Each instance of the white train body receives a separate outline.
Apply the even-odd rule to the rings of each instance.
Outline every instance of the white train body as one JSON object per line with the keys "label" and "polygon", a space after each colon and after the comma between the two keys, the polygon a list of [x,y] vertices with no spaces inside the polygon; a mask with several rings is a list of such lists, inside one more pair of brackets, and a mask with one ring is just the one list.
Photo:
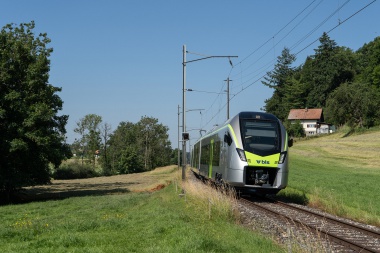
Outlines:
{"label": "white train body", "polygon": [[292,140],[288,142],[288,136],[284,126],[274,115],[261,112],[241,112],[221,126],[207,134],[196,142],[192,151],[191,164],[195,171],[202,176],[219,182],[223,182],[235,187],[238,191],[251,193],[266,194],[274,194],[287,186],[289,169],[288,168],[288,147],[292,145]]}

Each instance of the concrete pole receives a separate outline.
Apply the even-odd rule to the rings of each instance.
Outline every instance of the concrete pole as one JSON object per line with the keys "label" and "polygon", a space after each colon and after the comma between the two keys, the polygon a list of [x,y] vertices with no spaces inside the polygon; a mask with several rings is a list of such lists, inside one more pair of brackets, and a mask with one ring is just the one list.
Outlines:
{"label": "concrete pole", "polygon": [[229,118],[230,113],[229,111],[230,107],[230,103],[229,94],[230,93],[229,86],[229,82],[230,80],[228,76],[227,81],[227,121]]}
{"label": "concrete pole", "polygon": [[178,150],[177,155],[177,159],[178,157],[177,161],[178,171],[180,167],[180,144],[179,146],[180,140],[180,115],[179,117],[180,113],[180,107],[178,104],[178,137],[177,152]]}
{"label": "concrete pole", "polygon": [[[185,94],[186,90],[186,45],[183,45],[183,95],[182,114],[182,133],[185,133],[186,131],[186,121],[185,110],[186,98]],[[185,181],[186,179],[186,142],[182,136],[182,181]]]}

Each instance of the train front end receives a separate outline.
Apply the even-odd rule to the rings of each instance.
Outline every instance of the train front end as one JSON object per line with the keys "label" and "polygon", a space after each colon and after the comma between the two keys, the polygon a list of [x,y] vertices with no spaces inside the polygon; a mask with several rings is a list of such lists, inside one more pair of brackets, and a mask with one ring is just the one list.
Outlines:
{"label": "train front end", "polygon": [[288,136],[285,128],[281,122],[274,115],[260,112],[241,112],[233,123],[237,142],[236,148],[237,156],[231,160],[230,168],[233,170],[229,174],[229,180],[235,187],[238,191],[261,194],[275,194],[286,187],[288,182],[288,147],[292,145],[288,140]]}

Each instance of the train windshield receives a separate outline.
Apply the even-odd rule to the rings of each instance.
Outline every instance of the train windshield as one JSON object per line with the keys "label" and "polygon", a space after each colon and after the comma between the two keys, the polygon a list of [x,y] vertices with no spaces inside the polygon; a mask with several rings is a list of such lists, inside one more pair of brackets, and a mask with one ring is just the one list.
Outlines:
{"label": "train windshield", "polygon": [[241,122],[241,130],[244,150],[261,156],[265,156],[281,152],[281,143],[280,132],[278,122],[272,121],[253,120],[249,120],[243,119]]}

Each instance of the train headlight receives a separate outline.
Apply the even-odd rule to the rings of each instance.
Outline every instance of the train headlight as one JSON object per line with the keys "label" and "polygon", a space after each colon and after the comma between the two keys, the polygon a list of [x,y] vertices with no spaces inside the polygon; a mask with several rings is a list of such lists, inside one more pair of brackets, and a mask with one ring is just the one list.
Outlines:
{"label": "train headlight", "polygon": [[286,152],[281,152],[280,155],[278,163],[281,164],[285,162],[285,157],[286,159],[287,152],[285,151]]}
{"label": "train headlight", "polygon": [[245,155],[244,150],[238,148],[236,149],[239,156],[241,160],[246,162],[247,160]]}

